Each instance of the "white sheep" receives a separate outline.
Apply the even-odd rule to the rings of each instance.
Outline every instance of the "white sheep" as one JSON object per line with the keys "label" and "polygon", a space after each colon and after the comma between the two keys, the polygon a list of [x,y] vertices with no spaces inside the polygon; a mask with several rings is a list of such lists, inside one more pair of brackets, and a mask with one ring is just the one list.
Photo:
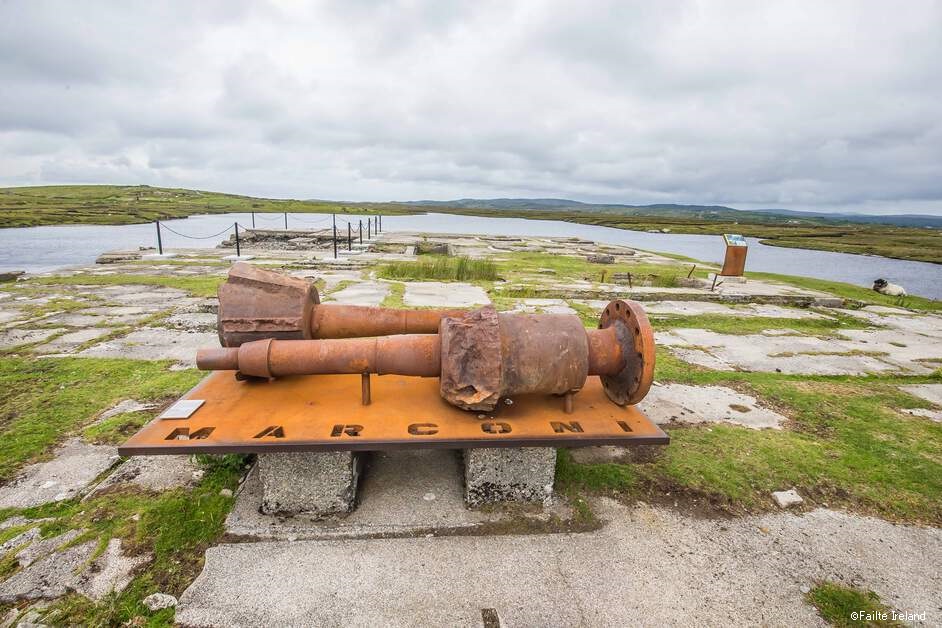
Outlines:
{"label": "white sheep", "polygon": [[881,278],[876,280],[873,285],[873,290],[879,293],[889,296],[894,296],[898,297],[907,296],[906,290],[901,286],[891,283],[886,280]]}

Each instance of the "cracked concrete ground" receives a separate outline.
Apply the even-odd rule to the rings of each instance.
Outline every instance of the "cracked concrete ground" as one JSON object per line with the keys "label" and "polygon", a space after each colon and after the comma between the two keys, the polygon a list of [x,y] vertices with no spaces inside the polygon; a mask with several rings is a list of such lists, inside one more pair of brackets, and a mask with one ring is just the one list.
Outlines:
{"label": "cracked concrete ground", "polygon": [[738,334],[723,334],[707,330],[680,328],[655,333],[657,345],[670,347],[674,354],[686,361],[716,370],[736,370],[778,372],[794,374],[843,375],[864,375],[870,373],[894,373],[927,374],[935,370],[933,360],[942,360],[942,343],[933,342],[926,336],[900,330],[841,330],[837,332],[841,337],[825,338],[804,335]]}
{"label": "cracked concrete ground", "polygon": [[629,508],[603,498],[601,514],[609,522],[597,533],[480,537],[453,537],[246,543],[209,548],[203,572],[180,599],[176,618],[181,624],[205,626],[308,625],[314,617],[323,625],[450,626],[481,626],[481,609],[495,609],[508,626],[741,625],[825,625],[813,608],[803,602],[803,590],[824,578],[875,590],[891,607],[941,617],[942,573],[933,558],[942,555],[942,530],[894,525],[885,521],[820,509],[800,516],[786,513],[726,520],[696,519],[644,504]]}
{"label": "cracked concrete ground", "polygon": [[57,449],[51,460],[26,466],[15,479],[0,487],[0,508],[21,508],[40,505],[44,503],[72,498],[81,494],[89,484],[116,462],[118,458],[115,447],[86,444],[77,439],[71,439]]}

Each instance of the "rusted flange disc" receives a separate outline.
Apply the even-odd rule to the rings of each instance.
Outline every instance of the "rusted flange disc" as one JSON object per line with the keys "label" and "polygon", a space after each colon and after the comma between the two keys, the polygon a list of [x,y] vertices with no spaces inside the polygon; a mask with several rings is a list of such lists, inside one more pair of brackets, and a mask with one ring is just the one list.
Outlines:
{"label": "rusted flange disc", "polygon": [[633,405],[642,400],[652,384],[655,364],[655,348],[653,331],[645,312],[639,303],[633,301],[613,300],[602,312],[599,324],[599,329],[614,328],[626,360],[626,366],[617,375],[601,376],[605,392],[612,401],[619,405]]}

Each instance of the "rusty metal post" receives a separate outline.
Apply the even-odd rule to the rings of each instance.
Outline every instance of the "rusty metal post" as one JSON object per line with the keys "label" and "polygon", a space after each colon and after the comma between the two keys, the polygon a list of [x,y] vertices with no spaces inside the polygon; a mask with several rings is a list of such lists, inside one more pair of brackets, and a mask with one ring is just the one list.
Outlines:
{"label": "rusty metal post", "polygon": [[237,222],[234,223],[235,235],[235,240],[237,252],[237,258],[241,256],[240,248],[239,227]]}
{"label": "rusty metal post", "polygon": [[155,220],[157,234],[158,252],[159,255],[163,255],[162,245],[162,241],[160,227],[160,220]]}
{"label": "rusty metal post", "polygon": [[348,221],[347,226],[348,226],[347,243],[348,247],[348,251],[352,251],[352,229],[350,224]]}
{"label": "rusty metal post", "polygon": [[359,240],[359,244],[361,245],[363,244],[362,223],[362,219],[360,219],[359,222],[358,234]]}
{"label": "rusty metal post", "polygon": [[336,219],[336,215],[332,213],[332,218],[333,224],[332,228],[333,234],[332,240],[333,250],[333,256],[335,260],[337,257],[337,240]]}
{"label": "rusty metal post", "polygon": [[369,216],[367,219],[367,225],[368,229],[367,234],[367,240],[371,239],[371,230],[372,220]]}

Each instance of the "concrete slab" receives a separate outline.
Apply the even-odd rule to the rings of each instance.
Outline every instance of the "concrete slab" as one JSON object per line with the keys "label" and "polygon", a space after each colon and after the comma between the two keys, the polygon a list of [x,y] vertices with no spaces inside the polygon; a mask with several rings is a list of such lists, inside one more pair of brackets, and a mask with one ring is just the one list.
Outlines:
{"label": "concrete slab", "polygon": [[340,451],[336,452],[307,452],[262,454],[258,455],[258,472],[262,487],[261,512],[268,514],[307,514],[317,517],[349,512],[354,507],[359,474],[360,456],[354,452]]}
{"label": "concrete slab", "polygon": [[92,496],[119,484],[127,484],[154,491],[162,491],[180,487],[186,487],[195,483],[194,473],[199,467],[192,460],[190,456],[182,455],[163,455],[159,456],[135,456],[128,459],[119,466],[92,491]]}
{"label": "concrete slab", "polygon": [[[701,329],[678,328],[654,334],[657,344],[669,347],[680,359],[710,368],[735,369],[796,374],[845,375],[863,375],[869,373],[894,372],[925,374],[933,371],[932,367],[919,360],[934,356],[942,356],[942,343],[916,342],[900,332],[861,330],[848,330],[840,332],[847,338],[821,338],[813,336],[791,335],[749,334],[745,335],[723,334]],[[907,338],[912,345],[904,344]]]}
{"label": "concrete slab", "polygon": [[388,283],[375,281],[364,281],[347,287],[341,290],[328,294],[325,300],[342,304],[376,306],[381,304],[389,292],[390,288]]}
{"label": "concrete slab", "polygon": [[942,384],[920,384],[920,385],[901,386],[901,390],[930,402],[938,406],[942,406]]}
{"label": "concrete slab", "polygon": [[564,314],[574,314],[578,313],[563,299],[553,299],[534,298],[530,299],[520,299],[514,307],[514,311],[533,313]]}
{"label": "concrete slab", "polygon": [[466,449],[463,453],[466,502],[472,506],[510,501],[547,503],[552,499],[556,462],[556,450],[552,448],[538,447],[520,448],[486,448]]}
{"label": "concrete slab", "polygon": [[195,367],[196,351],[200,348],[218,346],[219,341],[216,333],[190,332],[160,328],[146,327],[134,331],[123,337],[100,343],[76,354],[85,357],[113,357],[146,360],[173,360],[188,367]]}
{"label": "concrete slab", "polygon": [[82,345],[111,333],[111,330],[106,328],[86,328],[64,334],[34,348],[34,352],[42,354],[53,354],[70,353]]}
{"label": "concrete slab", "polygon": [[0,332],[0,349],[5,349],[27,344],[37,343],[45,340],[56,334],[67,331],[65,328],[37,329],[25,329],[13,328]]}
{"label": "concrete slab", "polygon": [[465,283],[456,282],[452,283],[434,282],[405,282],[404,304],[410,306],[451,307],[466,307],[489,304],[490,301],[485,291],[480,287]]}
{"label": "concrete slab", "polygon": [[51,460],[26,466],[18,477],[0,488],[0,508],[23,508],[74,497],[79,494],[94,480],[117,460],[116,448],[109,446],[92,445],[84,443],[78,439],[71,439],[56,450]]}
{"label": "concrete slab", "polygon": [[755,398],[726,387],[718,386],[696,386],[676,384],[653,385],[646,397],[638,404],[638,408],[656,423],[662,425],[674,423],[728,423],[756,429],[768,428],[779,429],[787,418],[781,414],[760,406]]}
{"label": "concrete slab", "polygon": [[217,329],[217,314],[210,312],[178,312],[168,317],[165,321],[166,326],[175,329],[193,332],[214,333]]}
{"label": "concrete slab", "polygon": [[942,595],[942,573],[926,566],[926,557],[942,555],[942,529],[908,526],[822,509],[800,516],[787,513],[719,520],[687,517],[668,510],[640,505],[630,509],[604,500],[599,515],[610,523],[596,532],[579,534],[318,541],[231,544],[209,548],[203,572],[181,596],[175,620],[184,625],[215,626],[302,625],[482,626],[482,609],[494,609],[508,626],[623,626],[628,623],[659,625],[825,625],[814,609],[803,602],[803,589],[824,578],[873,590],[892,608],[933,613]]}

